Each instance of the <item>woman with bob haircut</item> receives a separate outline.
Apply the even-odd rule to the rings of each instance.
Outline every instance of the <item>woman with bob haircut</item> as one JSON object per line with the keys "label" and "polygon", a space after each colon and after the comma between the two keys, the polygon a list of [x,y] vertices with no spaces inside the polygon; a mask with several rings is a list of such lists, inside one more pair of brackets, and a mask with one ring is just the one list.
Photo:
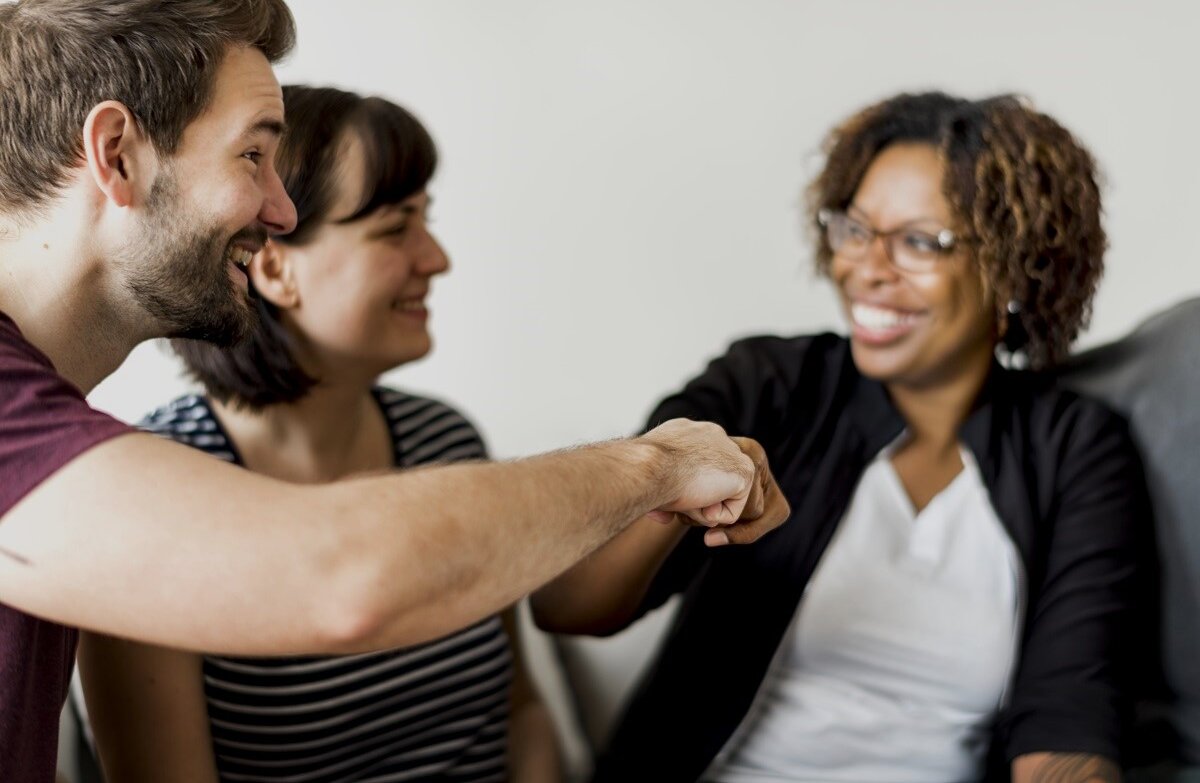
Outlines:
{"label": "woman with bob haircut", "polygon": [[[276,165],[299,216],[295,231],[270,243],[249,261],[247,271],[260,321],[249,339],[231,350],[179,339],[172,346],[206,394],[183,397],[147,416],[144,427],[253,471],[296,483],[327,482],[367,472],[487,457],[477,430],[453,408],[439,401],[376,385],[379,374],[426,355],[432,348],[427,302],[432,280],[450,269],[447,256],[429,229],[427,185],[436,170],[437,152],[428,132],[408,111],[383,99],[326,88],[287,86],[283,91],[288,126]],[[118,781],[363,781],[367,780],[558,781],[557,749],[549,716],[532,687],[520,657],[511,609],[444,638],[412,648],[349,656],[258,659],[197,655],[97,636],[86,637],[79,656],[97,747],[108,779]]]}
{"label": "woman with bob haircut", "polygon": [[1148,642],[1137,634],[1151,519],[1140,464],[1124,421],[1097,402],[1060,389],[1049,372],[1088,321],[1106,245],[1093,158],[1067,129],[1016,97],[974,101],[928,92],[897,95],[860,111],[829,133],[823,170],[808,189],[807,222],[814,229],[816,269],[831,282],[849,323],[849,337],[829,334],[741,339],[653,412],[651,423],[678,416],[715,422],[761,442],[793,512],[789,522],[751,547],[706,549],[686,527],[639,523],[534,596],[535,616],[543,629],[603,635],[620,630],[676,593],[684,596],[678,615],[599,763],[595,780],[715,781],[738,783],[789,781],[1116,781],[1133,665],[1131,650]]}

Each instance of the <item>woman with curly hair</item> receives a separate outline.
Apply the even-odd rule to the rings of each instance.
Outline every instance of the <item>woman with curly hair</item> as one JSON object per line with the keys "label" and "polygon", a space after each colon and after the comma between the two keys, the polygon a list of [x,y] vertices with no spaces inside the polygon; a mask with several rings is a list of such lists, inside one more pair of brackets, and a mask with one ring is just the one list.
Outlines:
{"label": "woman with curly hair", "polygon": [[1087,322],[1106,247],[1094,161],[1059,123],[1009,95],[975,102],[933,92],[893,97],[856,114],[829,135],[824,168],[808,190],[818,270],[833,283],[849,323],[849,338],[833,334],[743,339],[654,411],[651,423],[678,416],[713,421],[762,443],[792,511],[791,521],[753,546],[710,549],[682,524],[640,523],[535,596],[535,613],[543,628],[570,633],[612,634],[679,592],[685,597],[671,630],[598,764],[596,780],[774,781],[1116,781],[1143,571],[1138,566],[1150,520],[1141,467],[1123,421],[1100,404],[1060,389],[1048,372]]}

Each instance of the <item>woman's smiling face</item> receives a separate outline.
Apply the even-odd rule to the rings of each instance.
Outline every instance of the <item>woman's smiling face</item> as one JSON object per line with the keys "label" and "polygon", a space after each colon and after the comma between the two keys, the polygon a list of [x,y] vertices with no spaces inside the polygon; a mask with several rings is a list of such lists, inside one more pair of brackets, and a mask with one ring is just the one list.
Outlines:
{"label": "woman's smiling face", "polygon": [[829,273],[839,292],[851,329],[852,354],[860,373],[886,383],[917,387],[943,383],[982,365],[980,360],[991,355],[995,339],[995,307],[975,261],[961,243],[937,255],[936,262],[918,271],[893,264],[893,252],[905,252],[905,243],[913,244],[951,227],[953,214],[942,192],[944,165],[932,145],[900,142],[882,150],[867,169],[845,213],[857,224],[889,237],[876,237],[859,253],[834,252]]}

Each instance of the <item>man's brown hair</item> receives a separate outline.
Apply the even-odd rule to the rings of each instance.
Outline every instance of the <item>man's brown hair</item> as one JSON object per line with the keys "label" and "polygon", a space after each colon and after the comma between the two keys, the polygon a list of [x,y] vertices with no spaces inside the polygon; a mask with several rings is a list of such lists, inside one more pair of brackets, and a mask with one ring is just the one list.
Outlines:
{"label": "man's brown hair", "polygon": [[162,154],[174,153],[185,129],[208,105],[217,69],[230,46],[257,47],[273,63],[293,48],[295,37],[294,19],[283,0],[22,0],[0,6],[0,213],[23,215],[36,212],[54,198],[66,183],[67,173],[82,157],[82,126],[92,107],[106,100],[117,100],[129,108],[142,130]]}

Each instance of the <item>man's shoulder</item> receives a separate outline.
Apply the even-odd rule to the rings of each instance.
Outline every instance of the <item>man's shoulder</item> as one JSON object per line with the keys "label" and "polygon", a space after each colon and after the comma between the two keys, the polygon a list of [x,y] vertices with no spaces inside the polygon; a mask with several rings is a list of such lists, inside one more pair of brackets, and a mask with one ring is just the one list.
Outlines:
{"label": "man's shoulder", "polygon": [[78,455],[106,440],[129,431],[128,426],[107,414],[92,408],[77,387],[57,372],[48,358],[22,337],[15,325],[5,317],[0,324],[0,477],[0,517],[27,493]]}

